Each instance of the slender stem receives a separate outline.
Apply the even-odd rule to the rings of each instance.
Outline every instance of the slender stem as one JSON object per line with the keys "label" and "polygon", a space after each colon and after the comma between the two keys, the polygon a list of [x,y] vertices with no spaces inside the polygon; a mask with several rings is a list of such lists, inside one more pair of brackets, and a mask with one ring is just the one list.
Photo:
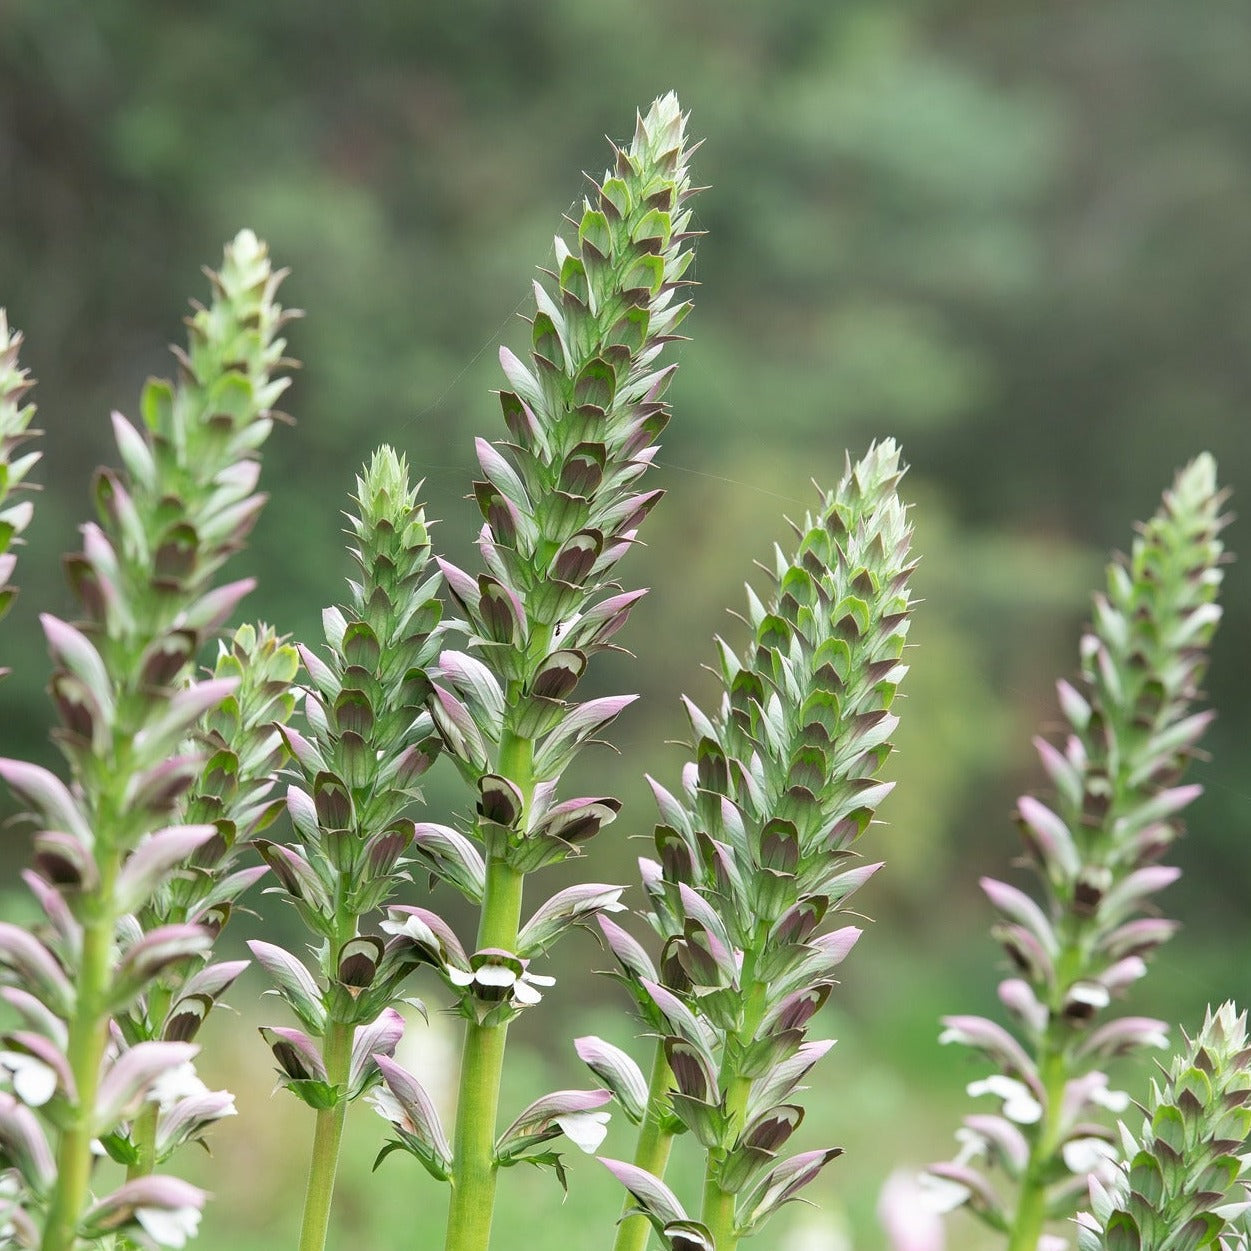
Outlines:
{"label": "slender stem", "polygon": [[[127,1168],[127,1179],[132,1180],[152,1173],[156,1166],[156,1136],[160,1108],[155,1102],[148,1102],[131,1125],[131,1141],[138,1154],[137,1160]],[[160,1022],[164,1020],[172,1000],[172,993],[165,985],[155,985],[148,991],[148,1019],[153,1022]]]}
{"label": "slender stem", "polygon": [[1047,1179],[1058,1144],[1059,1118],[1065,1085],[1069,1077],[1069,1055],[1064,1036],[1060,1010],[1064,988],[1081,977],[1086,963],[1081,919],[1068,912],[1059,927],[1060,949],[1055,958],[1055,977],[1056,995],[1037,1052],[1037,1070],[1043,1090],[1042,1115],[1032,1139],[1029,1157],[1018,1194],[1016,1215],[1011,1227],[1006,1251],[1035,1251],[1047,1220]]}
{"label": "slender stem", "polygon": [[84,922],[82,953],[75,1010],[69,1024],[67,1053],[78,1097],[70,1121],[61,1135],[57,1156],[57,1180],[50,1204],[42,1242],[42,1251],[71,1251],[76,1242],[77,1227],[88,1198],[93,1155],[90,1147],[96,1131],[94,1117],[101,1064],[108,1039],[108,1015],[105,1010],[111,984],[114,917],[111,908],[120,856],[101,842],[95,851],[101,879]]}
{"label": "slender stem", "polygon": [[[727,1125],[724,1150],[708,1152],[703,1199],[702,1220],[711,1233],[716,1251],[736,1251],[739,1239],[735,1226],[735,1194],[722,1189],[719,1183],[720,1167],[726,1151],[732,1148],[744,1126],[747,1103],[754,1081],[739,1074],[734,1064],[736,1048],[727,1045],[720,1077],[727,1115]],[[754,1040],[768,1002],[767,987],[754,979],[755,952],[749,951],[744,954],[742,984],[745,989],[742,1024],[736,1033],[740,1041],[749,1044]]]}
{"label": "slender stem", "polygon": [[326,1244],[337,1165],[348,1103],[347,1088],[349,1079],[352,1044],[355,1026],[332,1020],[328,1025],[323,1055],[329,1082],[336,1087],[339,1096],[333,1106],[317,1112],[300,1239],[298,1251],[322,1251]]}
{"label": "slender stem", "polygon": [[1068,1063],[1063,1049],[1056,1044],[1049,1027],[1040,1048],[1039,1074],[1045,1093],[1042,1118],[1031,1146],[1030,1155],[1018,1195],[1016,1218],[1012,1226],[1006,1251],[1035,1251],[1046,1224],[1047,1185],[1046,1180],[1055,1151],[1060,1107],[1068,1074]]}
{"label": "slender stem", "polygon": [[[485,1251],[489,1243],[495,1199],[497,1167],[493,1154],[507,1033],[506,1023],[486,1025],[473,1021],[467,1024],[463,1047],[455,1132],[452,1188],[445,1245],[446,1251]],[[488,845],[485,887],[478,936],[478,949],[491,948],[516,951],[525,875],[507,863],[503,848]],[[501,738],[498,771],[518,785],[528,806],[533,793],[533,742],[505,730]]]}
{"label": "slender stem", "polygon": [[[717,1251],[735,1251],[739,1238],[735,1225],[736,1194],[722,1189],[718,1181],[719,1163],[710,1153],[706,1170],[703,1197],[702,1220],[707,1227]],[[735,1076],[725,1089],[727,1112],[731,1113],[731,1128],[727,1135],[729,1142],[733,1144],[742,1126],[742,1115],[752,1084],[751,1080]]]}
{"label": "slender stem", "polygon": [[[668,1118],[667,1103],[672,1083],[672,1074],[661,1044],[657,1043],[649,1088],[645,1117],[641,1126],[633,1162],[659,1179],[663,1179],[667,1167],[674,1136],[664,1127]],[[619,1224],[613,1251],[644,1251],[651,1226],[644,1215],[624,1215]],[[631,1196],[626,1198],[623,1212],[628,1213],[636,1206]]]}

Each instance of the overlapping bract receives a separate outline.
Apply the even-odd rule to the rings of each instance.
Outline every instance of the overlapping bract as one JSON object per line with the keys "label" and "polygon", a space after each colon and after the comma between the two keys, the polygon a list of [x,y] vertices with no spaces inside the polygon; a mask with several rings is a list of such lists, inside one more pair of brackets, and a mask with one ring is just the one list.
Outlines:
{"label": "overlapping bract", "polygon": [[[680,797],[653,782],[662,820],[655,833],[657,858],[640,861],[652,924],[663,943],[657,963],[617,925],[605,920],[603,930],[647,1023],[660,1034],[673,1081],[670,1116],[697,1136],[708,1154],[708,1184],[736,1202],[732,1236],[752,1232],[815,1176],[838,1149],[808,1152],[779,1163],[776,1155],[802,1120],[802,1108],[791,1100],[805,1075],[832,1043],[806,1040],[807,1025],[831,992],[836,969],[861,934],[857,927],[826,928],[849,898],[879,866],[860,863],[852,847],[892,785],[877,778],[898,720],[892,710],[909,622],[910,528],[895,489],[901,474],[896,446],[889,440],[872,448],[803,524],[794,556],[778,552],[768,604],[749,593],[751,643],[742,658],[718,641],[725,695],[714,717],[687,703],[697,757],[685,767]],[[646,1203],[644,1183],[632,1173],[626,1183],[670,1246],[709,1245],[684,1216]],[[635,1072],[595,1040],[581,1040],[581,1054],[625,1096]],[[637,1116],[637,1099],[622,1098],[623,1108]]]}
{"label": "overlapping bract", "polygon": [[[318,971],[311,973],[296,957],[266,942],[250,945],[307,1032],[286,1028],[264,1029],[286,1085],[315,1108],[331,1107],[344,1097],[355,1098],[377,1080],[372,1053],[390,1054],[399,1038],[398,1016],[391,1007],[406,972],[428,959],[425,949],[402,933],[390,938],[359,932],[359,918],[388,902],[402,876],[401,859],[413,840],[413,821],[403,813],[421,796],[416,783],[440,750],[426,706],[430,685],[425,673],[437,654],[442,609],[437,594],[441,576],[432,564],[428,528],[404,459],[387,446],[377,450],[357,482],[356,512],[348,517],[360,581],[351,581],[349,604],[324,611],[325,652],[299,648],[309,683],[302,703],[307,732],[284,728],[296,780],[287,789],[286,804],[298,842],[290,846],[259,840],[258,849],[309,929],[320,939]],[[355,1060],[344,1091],[330,1082],[316,1039],[333,1024],[359,1031],[359,1039],[373,1041]]]}
{"label": "overlapping bract", "polygon": [[[288,756],[279,728],[290,718],[296,700],[291,685],[299,665],[296,650],[267,626],[244,625],[226,642],[220,642],[213,680],[236,684],[220,703],[203,716],[187,748],[201,762],[192,785],[179,802],[180,820],[198,832],[183,855],[171,839],[169,854],[178,861],[176,874],[158,860],[150,867],[157,876],[157,887],[137,914],[119,919],[119,930],[135,935],[190,924],[206,929],[215,941],[230,919],[239,897],[267,872],[264,866],[235,867],[238,856],[282,808],[282,800],[273,796],[277,772]],[[193,970],[171,968],[116,1021],[128,1045],[147,1040],[193,1041],[217,1001],[247,966],[247,961],[224,961]],[[182,1127],[175,1144],[159,1120],[137,1142],[112,1144],[113,1152],[133,1166],[152,1167],[198,1131]]]}
{"label": "overlapping bract", "polygon": [[1152,913],[1153,895],[1177,878],[1179,870],[1156,863],[1182,831],[1178,814],[1201,790],[1178,781],[1213,713],[1192,711],[1220,610],[1216,598],[1222,578],[1222,505],[1212,458],[1205,453],[1180,472],[1153,519],[1142,528],[1128,557],[1109,566],[1107,592],[1095,597],[1093,624],[1082,638],[1080,679],[1059,685],[1060,705],[1071,730],[1059,748],[1039,738],[1036,748],[1056,792],[1048,804],[1028,795],[1018,802],[1017,821],[1042,884],[1042,904],[1011,885],[986,878],[982,885],[1000,917],[993,930],[1018,974],[1000,983],[1000,998],[1014,1018],[1025,1045],[998,1024],[978,1017],[946,1017],[944,1039],[980,1049],[1002,1072],[976,1089],[1004,1100],[1003,1115],[977,1115],[966,1119],[961,1158],[930,1170],[955,1185],[944,1193],[953,1206],[963,1202],[997,1228],[1018,1226],[1025,1205],[1007,1206],[972,1162],[980,1158],[1043,1199],[1035,1209],[1051,1218],[1071,1213],[1085,1191],[1088,1175],[1108,1167],[1106,1111],[1123,1109],[1125,1096],[1109,1091],[1102,1066],[1111,1056],[1166,1043],[1164,1022],[1142,1017],[1104,1018],[1106,1008],[1146,971],[1145,958],[1174,932],[1176,924]]}
{"label": "overlapping bract", "polygon": [[1251,1158],[1242,1153],[1251,1130],[1251,1048],[1248,1044],[1245,1013],[1239,1014],[1228,1001],[1213,1013],[1210,1009],[1197,1036],[1171,1063],[1162,1080],[1153,1080],[1140,1132],[1136,1137],[1123,1123],[1120,1127],[1121,1163],[1104,1180],[1091,1180],[1092,1210],[1078,1216],[1078,1251],[1172,1251],[1209,1246],[1235,1251],[1245,1247]]}
{"label": "overlapping bract", "polygon": [[[99,521],[83,526],[83,550],[65,562],[84,617],[76,626],[45,614],[42,620],[55,666],[50,687],[62,722],[56,738],[71,766],[71,786],[42,768],[14,760],[0,761],[0,774],[36,820],[34,869],[25,876],[48,918],[40,937],[8,925],[0,929],[0,982],[26,1028],[6,1035],[5,1047],[30,1061],[12,1069],[1,1155],[25,1183],[0,1218],[26,1239],[44,1224],[43,1245],[53,1251],[71,1247],[81,1227],[121,1229],[141,1244],[162,1241],[135,1213],[171,1212],[167,1231],[190,1222],[203,1194],[170,1178],[137,1178],[122,1190],[85,1212],[87,1164],[93,1138],[132,1164],[130,1129],[156,1103],[167,1124],[152,1128],[170,1150],[231,1109],[190,1077],[191,1045],[112,1028],[114,1019],[145,1020],[144,998],[167,976],[207,956],[214,933],[203,917],[145,928],[140,922],[184,862],[218,833],[211,824],[187,824],[179,806],[203,764],[191,734],[200,718],[236,689],[235,679],[191,681],[191,667],[205,637],[224,621],[251,583],[213,588],[214,574],[244,540],[265,499],[257,493],[258,451],[273,426],[273,407],[284,389],[281,328],[286,316],[274,299],[278,281],[262,243],[245,231],[228,246],[210,306],[195,309],[177,383],[150,381],[142,397],[143,433],[117,413],[113,425],[124,471],[101,470],[93,486]],[[212,1000],[229,981],[232,970],[218,965],[200,990]],[[31,1102],[61,1134],[56,1164]]]}
{"label": "overlapping bract", "polygon": [[[448,626],[466,637],[466,651],[444,649],[433,672],[429,710],[443,747],[475,794],[475,818],[459,827],[419,822],[412,849],[422,864],[492,916],[481,930],[504,936],[469,953],[443,919],[423,908],[393,907],[386,928],[422,949],[455,994],[471,1029],[498,1029],[539,999],[551,980],[530,967],[566,930],[620,908],[621,888],[595,882],[563,890],[539,906],[524,926],[487,889],[493,864],[512,879],[575,854],[621,809],[610,795],[557,799],[558,782],[572,757],[611,723],[634,696],[570,701],[592,655],[607,648],[643,591],[622,592],[612,575],[662,493],[639,488],[669,416],[663,397],[675,368],[658,360],[691,305],[677,298],[692,257],[685,119],[673,94],[656,101],[584,205],[573,243],[557,238],[551,285],[536,282],[530,363],[503,349],[500,360],[510,387],[500,395],[509,440],[476,443],[482,476],[473,491],[484,520],[477,542],[485,570],[476,577],[441,559],[439,563],[462,620]],[[378,1103],[404,1145],[436,1176],[449,1176],[438,1127],[423,1108],[416,1079],[392,1066],[386,1073],[390,1095]],[[557,1092],[591,1104],[551,1119],[539,1139],[514,1125],[496,1140],[490,1169],[526,1159],[560,1168],[554,1153],[540,1148],[559,1126],[582,1147],[604,1092]]]}
{"label": "overlapping bract", "polygon": [[22,401],[35,383],[18,361],[23,335],[9,327],[5,311],[0,308],[0,618],[7,612],[18,591],[11,581],[17,556],[10,548],[29,524],[33,514],[33,503],[27,499],[10,502],[9,496],[21,487],[30,471],[40,458],[41,452],[21,451],[23,445],[40,433],[30,428],[36,406]]}
{"label": "overlapping bract", "polygon": [[476,444],[484,479],[473,487],[484,521],[478,544],[486,570],[476,578],[444,563],[449,588],[465,616],[470,647],[490,675],[482,681],[446,665],[434,714],[450,753],[483,794],[482,831],[523,872],[567,855],[616,813],[612,801],[589,799],[555,813],[516,801],[493,775],[502,734],[534,741],[533,778],[540,785],[557,779],[580,744],[604,728],[628,701],[623,699],[568,703],[592,654],[605,648],[642,592],[620,593],[611,576],[661,492],[638,488],[669,415],[662,397],[677,365],[662,366],[657,359],[691,305],[674,300],[692,258],[685,122],[674,96],[666,96],[640,121],[633,142],[586,201],[573,248],[557,237],[555,290],[536,282],[532,359],[528,366],[504,349],[500,357],[511,388],[500,395],[510,441]]}

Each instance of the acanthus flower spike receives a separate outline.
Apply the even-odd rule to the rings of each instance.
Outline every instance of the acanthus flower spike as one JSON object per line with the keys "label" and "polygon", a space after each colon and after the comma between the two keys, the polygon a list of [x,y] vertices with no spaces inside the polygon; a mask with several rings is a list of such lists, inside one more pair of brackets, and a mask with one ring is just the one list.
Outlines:
{"label": "acanthus flower spike", "polygon": [[1090,1208],[1077,1216],[1078,1251],[1111,1251],[1131,1247],[1144,1251],[1167,1251],[1182,1247],[1246,1248],[1250,1157],[1243,1153],[1251,1128],[1251,1053],[1246,1030],[1246,1016],[1228,1002],[1206,1013],[1202,1028],[1151,1085],[1150,1096],[1140,1108],[1144,1118],[1138,1135],[1121,1122],[1119,1140],[1089,1184]]}
{"label": "acanthus flower spike", "polygon": [[[806,1040],[806,1027],[833,987],[835,972],[862,934],[854,924],[821,932],[878,866],[852,864],[853,845],[891,788],[875,777],[889,750],[909,617],[910,527],[895,490],[902,473],[897,446],[889,440],[870,449],[798,528],[795,554],[777,552],[769,601],[750,595],[748,618],[753,640],[741,657],[720,643],[723,696],[712,716],[687,702],[695,755],[684,770],[680,796],[652,782],[662,822],[655,831],[657,858],[640,862],[652,925],[663,944],[658,966],[605,917],[599,920],[646,1022],[661,1035],[635,1164],[658,1184],[673,1134],[689,1128],[708,1156],[701,1224],[719,1251],[730,1251],[808,1184],[840,1150],[828,1147],[778,1162],[775,1154],[802,1116],[800,1105],[784,1102],[821,1052]],[[638,1251],[646,1240],[647,1222],[627,1213],[618,1234],[617,1251]]]}
{"label": "acanthus flower spike", "polygon": [[[142,428],[115,414],[112,425],[122,470],[100,469],[92,489],[99,519],[83,528],[82,551],[66,559],[66,569],[84,615],[74,623],[44,613],[41,620],[54,668],[49,686],[63,725],[56,738],[73,774],[70,787],[45,770],[16,761],[0,762],[0,773],[36,817],[35,870],[27,878],[48,920],[47,946],[36,936],[8,953],[30,965],[24,987],[41,997],[48,1016],[25,1012],[64,1060],[43,1049],[58,1074],[57,1095],[44,1105],[60,1130],[55,1185],[24,1213],[40,1227],[43,1251],[69,1251],[82,1227],[105,1213],[85,1214],[93,1140],[138,1174],[152,1170],[156,1089],[187,1062],[188,1043],[162,1039],[165,988],[202,963],[242,881],[209,883],[211,907],[173,916],[158,911],[189,876],[187,865],[216,839],[219,827],[190,818],[181,804],[203,764],[190,739],[198,722],[239,691],[236,675],[194,680],[192,669],[201,645],[252,585],[250,580],[215,586],[223,562],[241,547],[266,498],[257,492],[259,451],[275,421],[274,407],[286,387],[281,329],[289,316],[274,299],[280,279],[256,235],[243,230],[228,247],[209,307],[195,306],[176,382],[150,380],[142,392]],[[0,426],[11,419],[12,387],[5,384],[8,351],[0,361]],[[196,1004],[205,1012],[231,978]],[[7,478],[18,481],[24,471],[14,463]]]}
{"label": "acanthus flower spike", "polygon": [[[945,1018],[942,1038],[979,1049],[1000,1071],[969,1090],[1020,1078],[1030,1085],[1029,1101],[1002,1091],[1005,1115],[1020,1125],[1029,1149],[1026,1165],[1012,1169],[1013,1201],[999,1208],[978,1201],[979,1187],[965,1186],[970,1210],[1007,1233],[1009,1251],[1035,1251],[1050,1221],[1074,1210],[1087,1181],[1107,1170],[1106,1115],[1123,1107],[1126,1096],[1110,1090],[1099,1066],[1110,1057],[1165,1044],[1164,1023],[1145,1017],[1106,1018],[1112,1003],[1147,972],[1145,957],[1175,932],[1177,923],[1155,915],[1140,916],[1180,871],[1156,862],[1181,832],[1179,813],[1201,793],[1198,786],[1177,783],[1211,714],[1192,711],[1220,610],[1216,598],[1222,579],[1225,492],[1217,488],[1213,458],[1204,453],[1179,473],[1154,517],[1138,532],[1129,557],[1112,564],[1080,647],[1081,677],[1058,685],[1060,708],[1071,730],[1060,745],[1036,740],[1040,761],[1055,790],[1053,798],[1020,797],[1015,816],[1042,886],[1041,901],[1006,883],[985,877],[981,884],[999,918],[992,930],[1019,974],[1002,982],[999,996],[1020,1026],[1024,1044],[993,1022],[969,1017]],[[952,1165],[939,1165],[934,1175],[950,1180]]]}
{"label": "acanthus flower spike", "polygon": [[[347,1107],[382,1080],[374,1056],[393,1053],[404,1024],[396,1009],[406,976],[422,962],[443,966],[439,919],[416,908],[405,914],[392,907],[378,934],[362,931],[363,917],[390,904],[397,887],[408,879],[405,856],[417,833],[408,811],[422,796],[416,784],[442,749],[432,675],[442,649],[441,575],[432,559],[429,527],[405,458],[386,445],[377,450],[356,480],[355,510],[348,515],[351,555],[359,571],[346,604],[328,607],[321,616],[326,649],[296,648],[306,677],[302,692],[303,730],[280,727],[290,758],[285,805],[296,840],[291,846],[260,839],[254,844],[303,922],[318,939],[313,966],[279,947],[256,940],[250,947],[303,1028],[267,1027],[261,1031],[279,1064],[281,1083],[317,1112],[301,1239],[305,1248],[325,1245],[333,1183]],[[460,850],[454,839],[436,837],[439,827],[425,826],[423,844],[441,865]],[[446,670],[471,684],[481,666],[468,656],[459,664],[449,657]],[[449,703],[463,707],[451,691],[442,691]],[[451,715],[463,724],[467,710]]]}
{"label": "acanthus flower spike", "polygon": [[[462,984],[459,1012],[468,1021],[454,1149],[456,1165],[446,1245],[459,1251],[482,1251],[488,1238],[499,1162],[494,1136],[505,1029],[516,1013],[539,1002],[548,977],[526,966],[571,927],[617,905],[617,887],[554,898],[521,930],[522,887],[525,875],[572,857],[615,816],[621,804],[610,796],[556,800],[557,784],[580,749],[598,741],[635,697],[611,696],[577,702],[575,694],[592,656],[611,647],[641,592],[623,590],[612,579],[662,492],[641,486],[669,416],[664,397],[675,367],[659,359],[691,306],[683,296],[693,251],[685,117],[672,93],[655,102],[584,203],[572,240],[556,239],[554,270],[536,285],[528,358],[499,351],[506,387],[499,396],[508,438],[475,443],[482,476],[472,487],[483,521],[478,540],[481,574],[438,562],[467,644],[442,654],[426,700],[432,726],[473,796],[474,812],[449,838],[428,827],[417,837],[417,851],[431,870],[480,903],[479,931],[468,971],[443,965],[444,978]],[[536,1139],[530,1161],[560,1170],[558,1159]]]}

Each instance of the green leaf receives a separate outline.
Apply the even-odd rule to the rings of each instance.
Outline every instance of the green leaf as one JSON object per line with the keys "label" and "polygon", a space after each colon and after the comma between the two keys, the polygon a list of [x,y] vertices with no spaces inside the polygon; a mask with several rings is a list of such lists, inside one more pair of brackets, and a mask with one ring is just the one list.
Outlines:
{"label": "green leaf", "polygon": [[100,1143],[110,1158],[119,1164],[129,1167],[140,1162],[140,1153],[137,1147],[130,1139],[129,1135],[118,1131],[114,1131],[107,1134],[101,1135],[99,1139]]}

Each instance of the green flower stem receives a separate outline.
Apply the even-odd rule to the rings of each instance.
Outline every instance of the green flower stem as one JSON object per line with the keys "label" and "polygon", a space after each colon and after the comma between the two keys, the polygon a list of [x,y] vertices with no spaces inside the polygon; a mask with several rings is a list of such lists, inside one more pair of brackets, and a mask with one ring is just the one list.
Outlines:
{"label": "green flower stem", "polygon": [[338,1089],[339,1097],[332,1107],[319,1110],[316,1115],[312,1157],[308,1179],[299,1247],[300,1251],[322,1251],[326,1243],[335,1178],[348,1102],[347,1096],[354,1026],[332,1020],[327,1027],[323,1055],[329,1083]]}
{"label": "green flower stem", "polygon": [[[667,1168],[674,1137],[665,1127],[668,1117],[666,1105],[673,1079],[662,1045],[657,1043],[649,1088],[645,1118],[641,1126],[633,1162],[662,1181]],[[632,1196],[627,1196],[613,1251],[644,1251],[651,1227],[644,1215],[626,1215],[638,1207]]]}
{"label": "green flower stem", "polygon": [[[703,1199],[702,1221],[710,1231],[717,1251],[735,1251],[739,1240],[735,1225],[736,1194],[721,1189],[718,1178],[720,1163],[716,1153],[710,1152],[706,1169]],[[734,1066],[736,1048],[727,1046],[721,1074],[721,1086],[724,1093],[727,1118],[726,1142],[732,1146],[743,1129],[747,1104],[752,1086],[752,1079],[741,1076]],[[739,1039],[748,1044],[754,1040],[768,1004],[767,986],[754,979],[755,953],[750,951],[744,954],[742,984],[747,990]]]}
{"label": "green flower stem", "polygon": [[[472,1021],[467,1024],[462,1054],[454,1145],[452,1189],[445,1245],[447,1251],[485,1251],[489,1244],[496,1190],[497,1168],[493,1154],[507,1033],[507,1024],[485,1025]],[[492,947],[514,952],[516,948],[521,916],[524,875],[505,860],[505,849],[487,844],[486,881],[478,935],[478,950]],[[533,794],[533,741],[516,735],[506,728],[502,733],[497,770],[519,787],[528,806]]]}
{"label": "green flower stem", "polygon": [[714,1179],[710,1175],[706,1178],[704,1191],[702,1221],[709,1231],[717,1251],[734,1251],[738,1243],[738,1236],[734,1229],[735,1207],[735,1195],[721,1190]]}
{"label": "green flower stem", "polygon": [[[127,1180],[151,1174],[156,1168],[156,1135],[160,1108],[155,1102],[148,1102],[131,1125],[131,1141],[139,1156],[127,1169]],[[147,996],[148,1020],[155,1022],[163,1021],[168,1013],[173,997],[172,992],[165,986],[153,986]]]}
{"label": "green flower stem", "polygon": [[[1016,1216],[1011,1229],[1007,1251],[1034,1251],[1046,1225],[1047,1182],[1058,1143],[1060,1109],[1069,1072],[1069,1052],[1062,1034],[1065,1029],[1057,1001],[1049,1014],[1048,1023],[1038,1047],[1037,1063],[1039,1079],[1044,1092],[1042,1116],[1031,1141],[1029,1158],[1018,1195]],[[1082,976],[1084,965],[1081,920],[1069,913],[1058,931],[1062,947],[1056,958],[1056,976],[1057,996],[1061,996],[1064,988]]]}
{"label": "green flower stem", "polygon": [[1044,1111],[1031,1147],[1030,1156],[1019,1191],[1016,1218],[1010,1234],[1007,1251],[1035,1251],[1046,1224],[1047,1178],[1056,1147],[1058,1113],[1068,1075],[1067,1056],[1050,1035],[1050,1028],[1040,1056],[1039,1075],[1045,1091]]}
{"label": "green flower stem", "polygon": [[85,911],[82,953],[75,1011],[69,1023],[67,1054],[76,1087],[77,1101],[71,1121],[62,1133],[57,1154],[57,1179],[44,1229],[41,1251],[72,1251],[76,1244],[78,1223],[89,1196],[94,1116],[101,1065],[109,1035],[106,1007],[111,984],[115,917],[111,908],[120,856],[102,840],[95,849],[100,878],[95,897]]}
{"label": "green flower stem", "polygon": [[463,1051],[455,1139],[455,1160],[445,1248],[449,1251],[485,1251],[489,1243],[495,1198],[497,1170],[494,1159],[494,1140],[507,1030],[506,1026],[484,1027],[471,1022],[467,1028]]}
{"label": "green flower stem", "polygon": [[[703,1198],[702,1220],[712,1236],[717,1251],[735,1251],[739,1240],[735,1225],[736,1194],[721,1189],[717,1176],[719,1163],[710,1152],[706,1171]],[[752,1084],[751,1079],[735,1076],[725,1088],[727,1113],[730,1117],[729,1139],[732,1143],[743,1124],[743,1115]]]}

